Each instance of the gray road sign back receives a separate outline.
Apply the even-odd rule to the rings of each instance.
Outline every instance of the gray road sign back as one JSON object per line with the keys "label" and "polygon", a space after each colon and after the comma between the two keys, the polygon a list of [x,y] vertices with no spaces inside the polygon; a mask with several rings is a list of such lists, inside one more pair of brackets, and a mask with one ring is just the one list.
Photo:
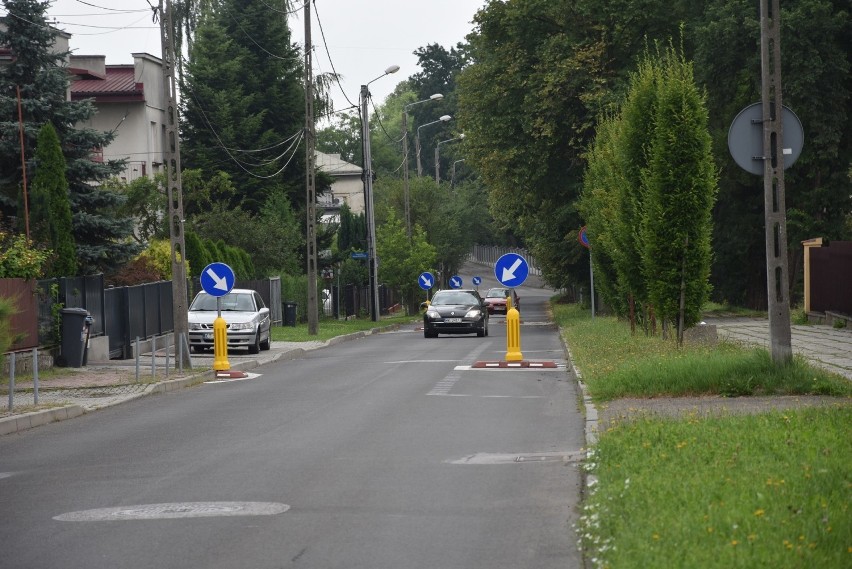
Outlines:
{"label": "gray road sign back", "polygon": [[[764,164],[763,157],[769,154],[763,150],[762,103],[755,103],[744,108],[737,116],[732,123],[728,134],[728,147],[733,158],[740,167],[753,174],[760,175],[764,174]],[[794,112],[784,105],[782,114],[783,126],[783,146],[782,150],[784,170],[789,168],[797,159],[801,153],[804,139],[804,134],[802,124]]]}

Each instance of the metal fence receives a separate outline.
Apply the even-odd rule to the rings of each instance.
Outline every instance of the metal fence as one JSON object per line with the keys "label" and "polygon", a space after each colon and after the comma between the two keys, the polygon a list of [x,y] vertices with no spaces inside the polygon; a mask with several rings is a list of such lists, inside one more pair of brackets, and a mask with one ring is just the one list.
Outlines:
{"label": "metal fence", "polygon": [[540,276],[541,271],[535,259],[525,249],[503,246],[475,245],[469,257],[469,260],[483,264],[494,265],[501,256],[508,253],[514,253],[523,257],[527,262],[529,266],[529,274]]}

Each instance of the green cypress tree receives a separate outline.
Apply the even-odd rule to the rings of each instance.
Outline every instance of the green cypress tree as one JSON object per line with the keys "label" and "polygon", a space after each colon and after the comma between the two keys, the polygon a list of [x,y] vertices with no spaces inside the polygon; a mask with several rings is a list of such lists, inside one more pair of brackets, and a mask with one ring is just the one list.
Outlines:
{"label": "green cypress tree", "polygon": [[191,271],[190,277],[199,277],[203,269],[212,262],[209,254],[202,241],[194,231],[186,231],[185,236],[185,243],[186,255]]}
{"label": "green cypress tree", "polygon": [[647,281],[649,299],[663,322],[676,323],[683,302],[683,325],[688,328],[700,319],[701,309],[710,292],[709,278],[711,261],[711,211],[715,201],[717,180],[708,127],[708,116],[704,97],[695,84],[692,64],[670,47],[662,60],[654,122],[648,150],[648,165],[642,176],[644,203],[641,231],[644,276]]}
{"label": "green cypress tree", "polygon": [[32,185],[31,227],[33,239],[53,249],[54,257],[47,271],[47,277],[75,276],[77,272],[76,249],[72,235],[72,217],[68,195],[68,187],[65,175],[65,161],[61,151],[59,139],[51,123],[46,123],[40,130],[36,147],[35,174]]}

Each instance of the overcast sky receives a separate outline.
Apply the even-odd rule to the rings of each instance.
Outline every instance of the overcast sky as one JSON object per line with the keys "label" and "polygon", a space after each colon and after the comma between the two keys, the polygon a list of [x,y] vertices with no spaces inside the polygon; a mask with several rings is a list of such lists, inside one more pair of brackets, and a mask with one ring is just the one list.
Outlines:
{"label": "overcast sky", "polygon": [[[381,75],[386,68],[394,64],[400,66],[398,73],[371,83],[370,90],[376,102],[381,103],[400,81],[419,71],[413,50],[435,42],[448,49],[464,39],[472,28],[471,22],[476,11],[484,5],[485,0],[314,0],[312,4],[312,43],[316,46],[315,73],[332,71],[332,63],[337,72],[343,76],[342,87],[349,99],[357,102],[360,85]],[[72,34],[69,47],[78,55],[105,55],[107,64],[132,63],[132,52],[144,52],[161,56],[159,26],[153,22],[149,0],[54,0],[48,13],[56,27]],[[294,42],[304,44],[304,25],[299,12],[291,21]],[[341,109],[349,105],[340,90],[333,91],[336,109]],[[328,47],[326,51],[317,21],[321,22]],[[303,0],[296,0],[296,5],[303,6]],[[150,0],[150,4],[157,5],[159,0]]]}

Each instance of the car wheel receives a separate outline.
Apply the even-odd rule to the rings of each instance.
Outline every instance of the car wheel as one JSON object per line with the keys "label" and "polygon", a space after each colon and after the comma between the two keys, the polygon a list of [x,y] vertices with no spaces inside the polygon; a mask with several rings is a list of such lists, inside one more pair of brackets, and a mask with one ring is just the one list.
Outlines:
{"label": "car wheel", "polygon": [[203,353],[204,351],[204,347],[202,346],[191,346],[191,348],[192,352],[197,353]]}
{"label": "car wheel", "polygon": [[263,350],[270,350],[271,346],[271,332],[270,330],[270,335],[267,336],[266,340],[262,341],[260,344],[260,349]]}
{"label": "car wheel", "polygon": [[259,330],[256,336],[254,343],[248,346],[248,350],[249,354],[258,354],[260,350],[260,333]]}
{"label": "car wheel", "polygon": [[480,337],[485,337],[486,333],[486,331],[484,327],[483,329],[479,330],[477,330],[477,336]]}
{"label": "car wheel", "polygon": [[437,332],[433,332],[426,329],[424,329],[424,338],[435,338],[438,336]]}

